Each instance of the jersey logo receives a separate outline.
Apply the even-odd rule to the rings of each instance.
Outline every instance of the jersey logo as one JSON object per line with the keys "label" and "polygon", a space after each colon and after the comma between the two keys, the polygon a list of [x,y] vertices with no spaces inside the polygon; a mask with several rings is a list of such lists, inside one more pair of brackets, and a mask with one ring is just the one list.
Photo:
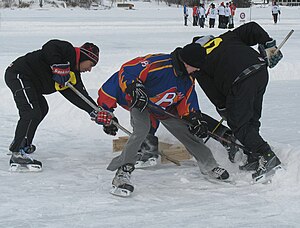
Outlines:
{"label": "jersey logo", "polygon": [[209,54],[216,48],[219,46],[222,41],[223,40],[219,37],[216,38],[208,42],[204,45],[204,48],[206,48],[206,53]]}
{"label": "jersey logo", "polygon": [[149,63],[147,60],[146,61],[142,61],[141,63],[142,67],[146,67]]}
{"label": "jersey logo", "polygon": [[173,87],[168,90],[160,94],[157,94],[155,97],[151,98],[151,101],[157,105],[165,109],[166,108],[174,104],[174,103],[178,103],[179,101],[183,99],[184,96],[185,95],[178,91],[176,87]]}
{"label": "jersey logo", "polygon": [[164,108],[165,108],[173,104],[176,97],[176,93],[174,92],[168,92],[170,93],[165,93],[163,97],[158,101],[157,100],[156,105],[160,106]]}

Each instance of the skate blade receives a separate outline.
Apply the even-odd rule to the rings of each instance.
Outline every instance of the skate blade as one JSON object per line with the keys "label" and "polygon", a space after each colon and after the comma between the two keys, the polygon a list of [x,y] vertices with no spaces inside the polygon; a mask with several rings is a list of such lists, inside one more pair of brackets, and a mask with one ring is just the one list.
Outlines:
{"label": "skate blade", "polygon": [[120,188],[117,187],[113,185],[111,191],[110,189],[110,194],[117,196],[124,197],[128,197],[130,196],[132,192],[126,189]]}
{"label": "skate blade", "polygon": [[215,178],[211,176],[206,176],[204,177],[208,182],[216,184],[225,184],[236,185],[236,182],[230,178],[224,180],[220,180]]}
{"label": "skate blade", "polygon": [[10,166],[9,171],[14,172],[40,172],[42,171],[42,167],[41,166],[37,164],[33,164],[23,165],[15,163],[11,163]]}
{"label": "skate blade", "polygon": [[282,169],[282,167],[283,166],[279,165],[275,167],[268,172],[257,177],[253,178],[252,184],[256,184],[259,183],[264,184],[268,184],[272,182],[272,178],[275,174],[277,170]]}
{"label": "skate blade", "polygon": [[152,167],[157,165],[157,158],[151,158],[146,161],[147,162],[141,161],[136,161],[135,166],[136,169],[146,168],[148,167]]}

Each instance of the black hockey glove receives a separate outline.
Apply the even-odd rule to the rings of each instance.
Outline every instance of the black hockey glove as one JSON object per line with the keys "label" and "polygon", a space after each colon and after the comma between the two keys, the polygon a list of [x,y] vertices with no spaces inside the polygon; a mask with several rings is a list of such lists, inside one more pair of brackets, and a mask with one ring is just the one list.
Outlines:
{"label": "black hockey glove", "polygon": [[280,50],[277,49],[276,45],[276,41],[272,39],[272,40],[267,42],[264,44],[259,44],[258,48],[261,55],[262,56],[269,67],[270,68],[272,68],[276,66],[279,61],[283,58],[283,55]]}
{"label": "black hockey glove", "polygon": [[144,85],[139,81],[138,81],[134,83],[127,86],[126,93],[130,95],[132,98],[132,102],[130,108],[136,108],[140,110],[141,113],[147,106],[149,99],[147,94],[146,94]]}
{"label": "black hockey glove", "polygon": [[[103,130],[106,134],[114,136],[117,134],[118,130],[118,128],[113,124],[111,124],[107,126],[104,125],[103,128]],[[113,121],[117,123],[118,123],[118,119],[115,117],[111,120]]]}
{"label": "black hockey glove", "polygon": [[51,66],[52,72],[52,79],[58,83],[59,84],[65,86],[66,82],[70,79],[70,64],[69,62],[65,64],[54,64]]}
{"label": "black hockey glove", "polygon": [[183,117],[193,125],[189,126],[189,131],[194,135],[200,138],[205,138],[207,137],[208,129],[207,122],[204,120],[200,111],[191,113],[186,117]]}

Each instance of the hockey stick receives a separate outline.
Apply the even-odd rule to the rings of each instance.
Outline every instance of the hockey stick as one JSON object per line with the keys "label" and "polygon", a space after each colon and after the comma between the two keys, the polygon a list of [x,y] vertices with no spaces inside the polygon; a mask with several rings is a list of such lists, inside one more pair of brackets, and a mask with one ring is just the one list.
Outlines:
{"label": "hockey stick", "polygon": [[[155,110],[169,117],[177,119],[190,126],[192,126],[192,124],[188,121],[180,118],[180,117],[168,112],[167,111],[163,109],[159,106],[152,104],[149,103],[147,104],[148,108]],[[250,151],[247,148],[242,145],[239,144],[232,141],[226,139],[222,137],[217,135],[214,133],[208,131],[207,134],[207,135],[216,139],[223,142],[234,145],[246,151]]]}
{"label": "hockey stick", "polygon": [[[216,126],[211,133],[214,134],[215,132],[222,123],[224,120],[224,118],[222,117],[218,124]],[[206,143],[211,137],[212,136],[208,136],[204,142],[205,145]]]}
{"label": "hockey stick", "polygon": [[[97,111],[98,113],[99,109],[101,110],[105,110],[103,108],[99,106],[99,107],[94,104],[87,98],[81,93],[69,82],[67,82],[66,85],[67,86],[74,92],[83,100],[92,108],[96,111]],[[112,124],[116,126],[117,128],[121,130],[128,135],[131,135],[131,132],[127,130],[127,129],[122,126],[117,122],[113,120],[112,119]]]}
{"label": "hockey stick", "polygon": [[[103,108],[99,106],[99,107],[94,104],[87,98],[81,93],[69,82],[67,82],[66,85],[67,86],[75,93],[84,101],[92,108],[96,111],[103,110],[104,110]],[[116,121],[112,121],[112,124],[116,126],[117,128],[121,130],[129,136],[132,134],[131,132],[122,126],[117,122]],[[165,158],[178,166],[180,166],[180,164],[178,160],[171,158],[162,152],[160,151],[158,151],[161,156],[165,157]]]}
{"label": "hockey stick", "polygon": [[294,32],[293,28],[287,35],[282,42],[278,45],[277,50],[273,53],[275,54],[279,51],[286,42],[290,37],[293,33]]}

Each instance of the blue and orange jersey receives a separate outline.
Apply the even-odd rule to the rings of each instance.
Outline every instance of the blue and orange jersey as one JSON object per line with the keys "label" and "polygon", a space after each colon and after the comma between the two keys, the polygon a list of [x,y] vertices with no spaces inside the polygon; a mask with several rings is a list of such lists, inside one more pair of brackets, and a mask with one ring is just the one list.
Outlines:
{"label": "blue and orange jersey", "polygon": [[[199,107],[197,96],[194,87],[195,85],[192,77],[181,77],[177,76],[173,66],[172,58],[170,54],[150,54],[143,57],[138,57],[122,65],[121,69],[107,80],[100,89],[98,93],[99,97],[98,102],[99,105],[107,109],[113,110],[119,104],[127,110],[131,101],[129,96],[126,94],[126,90],[129,84],[135,83],[136,81],[140,81],[144,84],[146,92],[150,101],[166,110],[176,110],[176,114],[182,117],[187,115],[191,112],[198,111]],[[157,118],[165,118],[149,109],[149,113],[154,113]]]}
{"label": "blue and orange jersey", "polygon": [[[119,85],[119,81],[118,72],[117,72],[111,76],[102,86],[99,90],[98,93],[98,97],[97,101],[98,105],[102,107],[107,110],[110,110],[112,113],[117,106],[117,104],[118,104],[124,108],[124,109],[129,110],[129,106],[130,106],[127,100],[125,99],[126,95],[127,94],[123,93]],[[150,115],[151,125],[150,134],[154,135],[159,125],[159,121],[156,119],[154,115]]]}
{"label": "blue and orange jersey", "polygon": [[145,56],[136,58],[124,64],[119,71],[119,84],[123,92],[125,92],[128,85],[137,81],[137,80],[142,81],[151,102],[165,109],[176,107],[178,116],[183,116],[187,115],[191,112],[199,110],[198,99],[194,87],[194,80],[190,77],[178,77],[174,69],[172,59],[170,54],[152,54]]}

